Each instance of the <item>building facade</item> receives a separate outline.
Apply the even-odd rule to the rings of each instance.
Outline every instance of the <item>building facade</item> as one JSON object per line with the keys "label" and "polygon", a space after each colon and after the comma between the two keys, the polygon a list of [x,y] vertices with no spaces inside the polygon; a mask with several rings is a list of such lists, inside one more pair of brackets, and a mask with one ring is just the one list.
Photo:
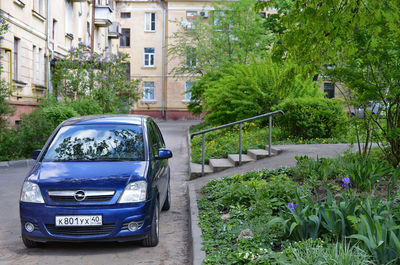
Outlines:
{"label": "building facade", "polygon": [[115,2],[111,0],[95,0],[95,18],[92,24],[92,1],[80,0],[0,0],[0,14],[9,26],[9,29],[0,42],[2,73],[1,78],[9,83],[11,87],[11,95],[8,102],[15,107],[15,113],[9,120],[11,126],[17,123],[21,114],[30,112],[37,106],[40,99],[51,93],[51,62],[55,59],[62,59],[72,47],[76,47],[80,43],[91,44],[92,25],[94,25],[93,29],[94,40],[93,51],[99,53],[107,52],[112,53],[118,51],[118,39],[120,35],[120,28],[118,23],[114,21]]}
{"label": "building facade", "polygon": [[158,118],[173,119],[196,119],[200,118],[190,114],[187,109],[187,104],[190,103],[190,93],[186,93],[191,86],[191,79],[190,75],[177,77],[170,74],[171,70],[180,62],[168,58],[169,45],[171,40],[168,38],[175,32],[182,29],[182,25],[176,22],[183,21],[187,23],[194,23],[194,19],[200,14],[207,14],[210,9],[210,1],[177,1],[175,0],[158,1],[118,0],[116,8],[116,15],[121,24],[122,32],[122,36],[120,39],[119,51],[130,54],[130,74],[132,78],[141,80],[140,88],[142,97],[135,105],[132,113],[145,114]]}

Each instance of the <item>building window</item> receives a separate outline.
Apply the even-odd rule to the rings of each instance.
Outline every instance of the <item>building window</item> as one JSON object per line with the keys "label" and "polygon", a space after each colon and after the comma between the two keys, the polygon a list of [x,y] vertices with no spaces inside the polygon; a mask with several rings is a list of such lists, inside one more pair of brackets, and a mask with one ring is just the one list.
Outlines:
{"label": "building window", "polygon": [[144,30],[147,31],[155,31],[156,29],[156,13],[150,13],[146,12],[145,17]]}
{"label": "building window", "polygon": [[57,33],[57,24],[58,26],[57,20],[53,19],[52,35],[53,41],[53,51],[56,47]]}
{"label": "building window", "polygon": [[154,82],[144,82],[143,85],[143,100],[152,101],[154,101]]}
{"label": "building window", "polygon": [[334,85],[331,83],[324,83],[324,91],[326,94],[327,98],[334,98],[335,96]]}
{"label": "building window", "polygon": [[121,12],[120,17],[123,18],[131,18],[131,13],[129,12]]}
{"label": "building window", "polygon": [[184,101],[189,102],[191,101],[191,97],[192,97],[191,93],[190,89],[191,91],[192,86],[192,82],[188,81],[186,81],[185,84],[185,97]]}
{"label": "building window", "polygon": [[186,14],[187,25],[187,29],[195,29],[195,25],[197,17],[197,11],[187,11]]}
{"label": "building window", "polygon": [[130,80],[130,63],[124,63],[125,67],[126,67],[125,71],[125,75],[128,80]]}
{"label": "building window", "polygon": [[34,84],[37,84],[37,75],[38,65],[37,58],[38,60],[37,52],[37,48],[34,44],[33,46],[32,53],[32,80]]}
{"label": "building window", "polygon": [[73,32],[73,3],[69,0],[65,0],[66,9],[65,10],[65,27],[66,33],[72,34]]}
{"label": "building window", "polygon": [[19,81],[19,66],[20,60],[19,56],[20,40],[19,38],[14,38],[14,49],[13,54],[14,52],[13,61],[13,78],[15,81]]}
{"label": "building window", "polygon": [[127,30],[127,28],[123,28],[122,31],[122,36],[120,38],[120,46],[123,47],[130,47],[130,31],[129,27]]}
{"label": "building window", "polygon": [[186,50],[186,67],[189,68],[195,68],[196,66],[196,57],[195,48],[193,47],[187,47]]}
{"label": "building window", "polygon": [[144,48],[144,66],[147,67],[154,67],[155,48]]}
{"label": "building window", "polygon": [[33,10],[42,15],[44,14],[44,0],[33,0]]}
{"label": "building window", "polygon": [[155,23],[155,18],[156,14],[154,13],[150,13],[146,12],[145,15],[145,31],[155,31],[156,27]]}

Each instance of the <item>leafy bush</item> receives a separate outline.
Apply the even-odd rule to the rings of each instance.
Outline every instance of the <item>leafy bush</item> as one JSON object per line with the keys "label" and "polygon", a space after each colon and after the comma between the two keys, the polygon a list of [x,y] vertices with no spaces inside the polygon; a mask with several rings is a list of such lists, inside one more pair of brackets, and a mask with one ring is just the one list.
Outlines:
{"label": "leafy bush", "polygon": [[325,98],[318,98],[307,97],[303,98],[289,98],[274,108],[279,109],[285,112],[285,115],[281,115],[276,117],[277,124],[282,128],[282,132],[288,134],[285,136],[295,135],[307,139],[320,137],[319,138],[331,137],[338,135],[346,130],[346,117],[343,107],[336,101]]}
{"label": "leafy bush", "polygon": [[72,107],[74,111],[76,111],[80,116],[89,115],[99,114],[103,113],[103,110],[99,103],[94,99],[90,97],[81,97],[83,98],[78,98],[77,100],[72,102],[68,102],[67,105]]}
{"label": "leafy bush", "polygon": [[272,106],[277,105],[280,96],[275,88],[275,83],[278,78],[278,67],[269,60],[269,61],[261,63],[256,63],[252,65],[236,65],[228,70],[216,81],[209,83],[208,89],[204,92],[205,104],[206,108],[209,112],[206,116],[206,120],[212,124],[217,125],[232,122],[253,116],[269,112]]}

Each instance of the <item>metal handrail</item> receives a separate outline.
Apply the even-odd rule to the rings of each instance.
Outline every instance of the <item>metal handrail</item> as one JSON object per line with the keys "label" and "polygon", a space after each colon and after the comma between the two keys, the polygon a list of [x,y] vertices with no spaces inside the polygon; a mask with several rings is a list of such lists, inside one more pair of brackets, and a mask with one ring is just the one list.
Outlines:
{"label": "metal handrail", "polygon": [[277,114],[281,114],[284,115],[284,111],[278,110],[276,111],[256,116],[238,121],[231,123],[230,123],[213,128],[197,132],[191,134],[191,140],[194,136],[202,134],[202,176],[204,176],[205,153],[205,134],[209,132],[229,127],[239,124],[239,165],[241,165],[242,161],[242,123],[248,122],[254,120],[266,117],[269,117],[269,147],[268,149],[269,153],[267,154],[271,155],[272,129],[271,131],[272,125],[272,119],[273,115]]}

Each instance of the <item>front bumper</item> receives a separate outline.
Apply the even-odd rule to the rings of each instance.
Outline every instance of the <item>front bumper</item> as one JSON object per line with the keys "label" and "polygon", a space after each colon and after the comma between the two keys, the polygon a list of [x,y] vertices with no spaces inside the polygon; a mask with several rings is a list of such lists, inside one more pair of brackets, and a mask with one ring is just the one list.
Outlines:
{"label": "front bumper", "polygon": [[[51,206],[43,204],[26,203],[20,202],[20,208],[21,230],[22,235],[28,239],[40,242],[57,241],[70,241],[75,242],[98,241],[126,241],[139,240],[145,238],[151,229],[151,222],[153,206],[151,200],[143,203],[127,204],[121,204],[102,206],[80,206],[76,207],[66,206]],[[60,228],[55,226],[55,216],[66,216],[68,215],[102,215],[103,226],[95,227],[64,227]],[[140,224],[138,229],[132,232],[127,229],[128,222],[136,222]],[[34,232],[27,232],[24,227],[26,222],[31,222],[35,227]]]}

